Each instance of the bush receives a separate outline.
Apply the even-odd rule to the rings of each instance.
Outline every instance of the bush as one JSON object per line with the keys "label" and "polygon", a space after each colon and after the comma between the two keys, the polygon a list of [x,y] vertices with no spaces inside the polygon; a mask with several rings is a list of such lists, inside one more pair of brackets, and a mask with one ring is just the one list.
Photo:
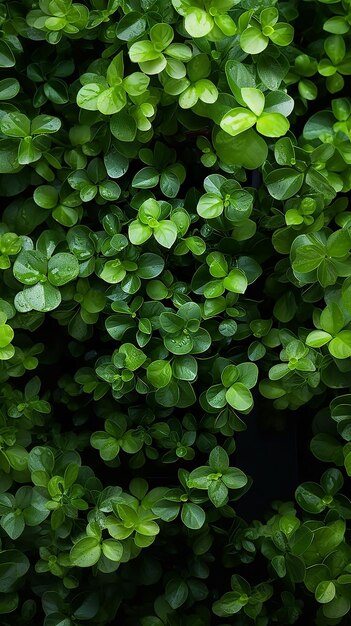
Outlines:
{"label": "bush", "polygon": [[[1,2],[0,79],[0,192],[4,201],[0,231],[0,376],[1,386],[0,435],[0,609],[4,626],[34,624],[66,626],[122,624],[126,626],[259,626],[313,623],[322,626],[349,623],[351,588],[350,500],[340,492],[351,475],[351,218],[347,196],[351,186],[350,19],[349,3],[328,0],[305,2],[266,0],[32,0]],[[317,458],[320,483],[305,481],[283,501],[275,501],[262,522],[237,515],[236,500],[249,498],[252,479],[237,466],[235,451],[243,430],[259,416],[253,402],[276,426],[304,412],[308,429],[313,420],[312,454]],[[275,488],[267,484],[268,499]]]}

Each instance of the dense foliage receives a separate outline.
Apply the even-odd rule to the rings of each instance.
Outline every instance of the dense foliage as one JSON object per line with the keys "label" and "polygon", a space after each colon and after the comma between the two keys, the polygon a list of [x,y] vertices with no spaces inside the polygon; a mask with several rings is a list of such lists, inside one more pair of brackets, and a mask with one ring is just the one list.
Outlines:
{"label": "dense foliage", "polygon": [[[294,624],[347,625],[351,602],[351,503],[347,496],[351,472],[351,222],[347,196],[351,188],[351,99],[347,97],[351,72],[350,4],[345,0],[36,0],[0,1],[0,193],[3,202],[0,229],[0,544],[0,612],[3,626],[66,626],[122,624],[126,626],[264,626]],[[248,423],[256,418],[254,405],[268,407],[273,419],[294,420],[301,410],[315,431],[310,450],[324,465],[320,482],[303,482],[285,502],[275,501],[264,520],[242,519],[236,512],[236,500],[246,498],[253,480],[237,466],[235,450]]]}

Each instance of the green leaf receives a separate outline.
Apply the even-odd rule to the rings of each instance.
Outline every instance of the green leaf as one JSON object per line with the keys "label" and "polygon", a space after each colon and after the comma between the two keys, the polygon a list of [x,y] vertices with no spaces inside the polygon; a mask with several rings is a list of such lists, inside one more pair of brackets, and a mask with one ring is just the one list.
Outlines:
{"label": "green leaf", "polygon": [[345,359],[351,356],[351,331],[344,330],[339,332],[337,336],[332,339],[328,345],[329,351],[335,358],[340,359]]}
{"label": "green leaf", "polygon": [[132,62],[137,63],[141,63],[149,61],[157,60],[160,56],[159,50],[156,50],[152,42],[144,40],[133,43],[129,50],[129,55]]}
{"label": "green leaf", "polygon": [[[309,551],[317,550],[322,558],[337,548],[343,540],[345,532],[345,520],[336,520],[323,527],[319,527],[314,534],[314,538]],[[305,553],[305,558],[308,562],[308,553]]]}
{"label": "green leaf", "polygon": [[170,312],[162,312],[159,319],[160,324],[162,329],[169,333],[177,333],[183,330],[185,326],[184,321],[180,316],[174,313]]}
{"label": "green leaf", "polygon": [[106,77],[108,82],[111,87],[115,84],[120,82],[123,78],[124,72],[123,53],[119,52],[112,60],[109,65],[107,69]]}
{"label": "green leaf", "polygon": [[269,40],[257,27],[249,25],[243,32],[240,37],[240,45],[243,51],[249,54],[258,54],[262,52],[268,46]]}
{"label": "green leaf", "polygon": [[119,348],[119,352],[125,356],[125,365],[129,370],[134,371],[141,367],[147,358],[143,352],[130,343],[125,343]]}
{"label": "green leaf", "polygon": [[172,580],[167,583],[165,591],[165,599],[174,611],[185,603],[187,599],[189,593],[187,584],[181,580]]}
{"label": "green leaf", "polygon": [[351,451],[347,453],[344,459],[344,465],[348,476],[351,476]]}
{"label": "green leaf", "polygon": [[1,324],[0,327],[0,348],[3,348],[9,345],[12,340],[14,336],[14,332],[10,325],[5,324]]}
{"label": "green leaf", "polygon": [[234,137],[247,130],[253,126],[256,122],[257,118],[256,114],[248,110],[241,107],[236,107],[227,112],[221,120],[220,122],[220,126],[225,132]]}
{"label": "green leaf", "polygon": [[20,85],[17,79],[13,78],[5,78],[0,81],[0,100],[3,101],[8,100],[13,98],[17,95],[20,90]]}
{"label": "green leaf", "polygon": [[226,389],[221,385],[213,385],[207,389],[206,394],[206,399],[210,406],[219,409],[226,407]]}
{"label": "green leaf", "polygon": [[101,458],[106,461],[110,461],[116,458],[120,450],[120,446],[117,440],[113,437],[104,432],[96,432],[91,435],[90,442],[91,446],[99,450]]}
{"label": "green leaf", "polygon": [[14,592],[12,593],[2,594],[0,598],[0,614],[6,614],[15,611],[18,606],[19,602],[19,598],[18,593]]}
{"label": "green leaf", "polygon": [[294,108],[294,99],[285,92],[280,90],[269,92],[266,96],[265,109],[265,113],[279,113],[286,117],[290,115]]}
{"label": "green leaf", "polygon": [[212,481],[209,485],[208,490],[208,494],[211,501],[213,505],[217,508],[224,506],[227,502],[228,496],[228,490],[222,481],[218,480],[219,481]]}
{"label": "green leaf", "polygon": [[158,23],[151,27],[150,32],[150,38],[156,50],[161,51],[168,47],[171,43],[173,39],[174,35],[173,28],[169,24],[165,23]]}
{"label": "green leaf", "polygon": [[241,411],[245,411],[251,408],[253,404],[253,400],[252,395],[248,388],[242,383],[236,383],[226,390],[226,399],[229,405],[236,410]]}
{"label": "green leaf", "polygon": [[216,87],[210,80],[205,79],[201,79],[196,82],[195,87],[196,94],[199,99],[203,102],[208,104],[212,104],[216,102],[218,98],[219,93]]}
{"label": "green leaf", "polygon": [[165,265],[165,261],[161,256],[151,253],[146,253],[141,255],[138,261],[138,268],[137,273],[140,278],[145,279],[150,279],[154,278],[160,274],[163,270]]}
{"label": "green leaf", "polygon": [[266,143],[263,138],[251,129],[232,137],[227,133],[222,130],[215,131],[214,138],[214,145],[217,155],[225,164],[236,166],[241,166],[250,169],[256,169],[262,165],[267,158],[268,148]]}
{"label": "green leaf", "polygon": [[272,566],[280,578],[284,578],[285,577],[287,572],[286,567],[286,561],[284,556],[282,555],[277,555],[272,558],[271,562]]}
{"label": "green leaf", "polygon": [[176,224],[169,220],[161,220],[158,224],[153,233],[156,240],[160,245],[166,248],[171,248],[175,242],[178,236],[178,232]]}
{"label": "green leaf", "polygon": [[257,366],[253,363],[249,362],[240,363],[237,367],[237,371],[239,376],[240,381],[244,383],[249,389],[253,388],[257,383],[258,375],[259,371]]}
{"label": "green leaf", "polygon": [[57,190],[53,187],[49,185],[41,185],[35,189],[33,196],[35,203],[42,208],[48,209],[52,209],[57,206],[58,198],[58,194]]}
{"label": "green leaf", "polygon": [[50,134],[55,133],[61,128],[61,121],[58,117],[54,117],[49,115],[38,115],[32,120],[31,127],[31,134],[34,135]]}
{"label": "green leaf", "polygon": [[25,115],[20,113],[8,113],[3,116],[0,123],[0,129],[2,133],[8,136],[18,138],[23,138],[30,135],[30,122],[29,118]]}
{"label": "green leaf", "polygon": [[214,193],[207,193],[200,197],[197,207],[197,211],[200,216],[205,219],[213,219],[217,217],[222,214],[224,206],[223,203],[222,198]]}
{"label": "green leaf", "polygon": [[13,549],[7,550],[6,549],[1,551],[0,556],[0,593],[8,593],[29,570],[30,564],[28,559],[24,553],[18,550]]}
{"label": "green leaf", "polygon": [[[133,142],[136,136],[137,130],[137,125],[135,120],[125,108],[116,114],[111,116],[110,123],[110,129],[113,136],[119,140],[123,142]],[[110,177],[112,175],[109,173]],[[106,162],[106,156],[105,159]]]}
{"label": "green leaf", "polygon": [[326,508],[326,504],[323,502],[324,492],[320,485],[310,482],[308,483],[304,483],[297,488],[295,494],[296,500],[303,510],[307,511],[307,512],[316,514],[322,512]]}
{"label": "green leaf", "polygon": [[118,562],[122,559],[123,553],[123,547],[122,543],[113,539],[105,539],[102,544],[102,552],[105,557],[114,562]]}
{"label": "green leaf", "polygon": [[22,311],[23,306],[25,307],[24,311],[28,311],[33,310],[43,312],[48,312],[53,310],[59,306],[61,302],[61,295],[59,289],[58,289],[47,282],[45,283],[38,283],[31,287],[26,288],[24,291],[18,293],[15,298],[15,306],[17,310]]}
{"label": "green leaf", "polygon": [[227,592],[218,600],[212,605],[212,610],[214,614],[220,617],[227,617],[235,614],[241,611],[242,607],[248,602],[248,598],[246,594],[240,595],[236,592]]}
{"label": "green leaf", "polygon": [[106,282],[113,284],[119,283],[123,280],[127,273],[119,259],[114,259],[116,260],[107,261],[104,266],[99,276]]}
{"label": "green leaf", "polygon": [[18,162],[18,149],[17,142],[10,139],[0,140],[0,174],[6,174],[13,173],[21,169],[21,167]]}
{"label": "green leaf", "polygon": [[334,583],[331,581],[321,581],[318,585],[315,591],[315,597],[318,602],[324,604],[330,602],[335,597],[336,591]]}
{"label": "green leaf", "polygon": [[176,335],[166,336],[164,339],[164,344],[167,349],[173,354],[178,355],[183,355],[188,354],[192,351],[193,347],[193,341],[192,337],[188,334],[180,333],[182,334]]}
{"label": "green leaf", "polygon": [[323,310],[321,313],[319,323],[323,330],[332,335],[336,334],[344,327],[345,323],[344,316],[340,308],[336,302],[330,302]]}
{"label": "green leaf", "polygon": [[13,270],[14,275],[17,280],[26,285],[35,285],[39,280],[44,280],[47,272],[47,262],[45,256],[40,252],[32,250],[24,250],[19,255],[14,263]]}
{"label": "green leaf", "polygon": [[324,331],[320,330],[314,330],[316,331],[311,331],[306,338],[306,344],[311,347],[317,348],[321,347],[326,344],[332,339],[332,335]]}
{"label": "green leaf", "polygon": [[117,38],[123,41],[130,41],[137,38],[145,31],[147,24],[146,17],[142,13],[131,11],[122,17],[117,23],[116,34]]}
{"label": "green leaf", "polygon": [[335,619],[339,619],[348,614],[349,613],[351,604],[349,598],[341,595],[336,595],[336,597],[323,607],[323,611],[324,615],[328,618]]}
{"label": "green leaf", "polygon": [[148,380],[154,387],[158,389],[164,387],[168,385],[172,378],[172,367],[168,361],[156,360],[150,364],[147,368],[147,376]]}
{"label": "green leaf", "polygon": [[215,278],[223,278],[227,276],[228,272],[228,264],[223,254],[216,252],[212,252],[207,256],[206,261],[209,267],[210,274]]}
{"label": "green leaf", "polygon": [[15,64],[15,58],[12,51],[5,41],[0,41],[0,67],[7,68],[13,67]]}
{"label": "green leaf", "polygon": [[317,139],[322,136],[333,136],[333,131],[334,117],[330,111],[321,111],[311,116],[311,117],[304,126],[303,133],[304,138],[309,141],[315,139]]}
{"label": "green leaf", "polygon": [[209,466],[217,472],[221,472],[223,473],[228,469],[229,465],[229,459],[228,455],[224,449],[220,446],[216,446],[211,452],[209,458]]}
{"label": "green leaf", "polygon": [[159,173],[155,168],[151,167],[145,167],[140,170],[134,177],[132,181],[132,187],[146,189],[154,187],[158,184],[159,180]]}
{"label": "green leaf", "polygon": [[312,245],[306,244],[308,245],[301,245],[296,251],[296,257],[293,262],[293,268],[298,272],[307,273],[314,270],[318,268],[325,257],[324,250],[319,247],[319,246],[311,244]]}
{"label": "green leaf", "polygon": [[288,46],[292,42],[294,35],[294,29],[292,25],[284,23],[278,23],[274,25],[274,29],[270,36],[272,42],[279,46]]}
{"label": "green leaf", "polygon": [[135,220],[129,224],[128,233],[128,237],[131,243],[135,245],[141,245],[151,237],[153,232],[149,225],[142,224],[139,220]]}
{"label": "green leaf", "polygon": [[99,97],[103,94],[106,88],[103,84],[97,83],[89,83],[82,86],[78,92],[77,97],[77,103],[80,108],[91,111],[95,111],[98,110],[97,102]]}
{"label": "green leaf", "polygon": [[245,293],[248,285],[248,281],[245,274],[242,270],[238,269],[234,269],[229,272],[228,276],[225,277],[223,281],[223,286],[229,291],[236,293],[241,293],[239,294]]}
{"label": "green leaf", "polygon": [[265,97],[263,93],[259,90],[255,88],[248,88],[246,87],[241,89],[241,97],[246,105],[255,115],[259,117],[262,113],[264,108],[265,102]]}
{"label": "green leaf", "polygon": [[101,548],[99,540],[95,537],[91,536],[87,536],[77,541],[73,546],[70,552],[70,558],[72,565],[80,567],[90,567],[97,563],[101,555]]}
{"label": "green leaf", "polygon": [[48,278],[51,284],[57,287],[64,285],[73,280],[79,275],[79,264],[77,259],[74,255],[67,253],[58,253],[51,257],[48,262]]}
{"label": "green leaf", "polygon": [[271,90],[278,90],[289,69],[288,63],[283,55],[277,57],[267,51],[267,52],[263,54],[261,53],[258,58],[257,67],[258,75],[260,79],[267,88]]}
{"label": "green leaf", "polygon": [[255,88],[255,81],[253,72],[251,71],[251,67],[240,62],[232,59],[231,59],[226,62],[225,67],[225,71],[227,80],[230,88],[236,99],[243,105],[246,103],[243,100],[241,103],[241,88]]}
{"label": "green leaf", "polygon": [[170,170],[165,170],[160,177],[160,188],[162,192],[166,197],[171,198],[175,198],[179,191],[180,185],[180,181],[176,173]]}
{"label": "green leaf", "polygon": [[12,540],[15,540],[19,538],[23,532],[25,528],[25,521],[23,515],[19,515],[15,512],[11,512],[2,516],[1,522],[1,526],[3,529]]}
{"label": "green leaf", "polygon": [[247,484],[248,480],[247,476],[245,475],[243,471],[237,468],[230,467],[225,471],[223,477],[222,475],[222,480],[226,487],[230,489],[239,489],[243,487]]}
{"label": "green leaf", "polygon": [[189,355],[183,356],[175,357],[172,362],[172,371],[173,375],[176,379],[188,381],[192,381],[196,379],[198,368],[197,362],[195,358]]}
{"label": "green leaf", "polygon": [[196,38],[205,37],[212,29],[214,25],[214,21],[210,14],[209,14],[202,9],[195,6],[192,6],[185,16],[184,22],[184,26],[186,30],[190,36]]}
{"label": "green leaf", "polygon": [[346,48],[344,40],[341,36],[333,35],[326,38],[324,42],[324,48],[326,53],[331,60],[334,65],[339,65],[344,58],[346,52]]}
{"label": "green leaf", "polygon": [[271,113],[264,113],[258,118],[256,126],[257,131],[265,136],[270,137],[281,137],[286,134],[289,129],[290,125],[289,121],[282,114],[277,112]]}
{"label": "green leaf", "polygon": [[21,139],[18,149],[18,162],[22,165],[26,165],[38,161],[41,157],[41,152],[35,145],[31,136]]}
{"label": "green leaf", "polygon": [[181,518],[184,525],[188,528],[192,530],[198,530],[203,527],[206,517],[204,510],[199,506],[190,502],[183,504],[181,511]]}
{"label": "green leaf", "polygon": [[292,169],[288,168],[280,168],[269,173],[265,180],[269,192],[272,197],[278,200],[285,200],[297,194],[303,183],[303,174],[296,172]]}
{"label": "green leaf", "polygon": [[123,87],[119,85],[108,89],[104,89],[97,97],[96,103],[96,107],[102,114],[106,115],[110,115],[115,114],[122,110],[125,106],[127,102],[125,91]]}
{"label": "green leaf", "polygon": [[28,453],[26,449],[20,445],[16,444],[6,450],[6,456],[9,463],[12,468],[19,471],[23,471],[27,469],[28,459]]}

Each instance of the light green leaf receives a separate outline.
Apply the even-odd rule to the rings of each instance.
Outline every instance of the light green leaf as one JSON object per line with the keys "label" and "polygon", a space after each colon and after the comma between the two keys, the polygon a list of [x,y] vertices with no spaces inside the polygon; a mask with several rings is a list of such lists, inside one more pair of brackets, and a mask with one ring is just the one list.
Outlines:
{"label": "light green leaf", "polygon": [[334,583],[331,581],[321,581],[317,586],[315,593],[315,597],[318,602],[324,604],[331,602],[335,596],[336,590]]}
{"label": "light green leaf", "polygon": [[258,54],[264,50],[268,46],[269,40],[257,27],[249,25],[242,33],[240,37],[240,45],[243,51],[249,54]]}
{"label": "light green leaf", "polygon": [[215,131],[214,138],[214,147],[219,158],[226,164],[231,165],[241,166],[251,170],[256,169],[262,165],[266,159],[268,154],[268,148],[264,139],[253,130],[250,129],[240,134],[232,137],[222,130]]}
{"label": "light green leaf", "polygon": [[87,536],[77,541],[72,548],[70,554],[70,558],[72,565],[80,567],[92,567],[99,559],[101,555],[101,548],[99,540],[95,537],[91,536]]}
{"label": "light green leaf", "polygon": [[290,125],[289,121],[280,113],[276,113],[263,113],[257,121],[256,127],[257,131],[265,136],[270,137],[280,137],[286,134],[289,129]]}
{"label": "light green leaf", "polygon": [[94,111],[99,109],[97,104],[99,96],[101,96],[106,89],[104,85],[97,83],[88,83],[90,84],[83,85],[78,92],[77,97],[77,103],[79,107],[90,111]]}
{"label": "light green leaf", "polygon": [[263,93],[259,90],[254,88],[245,88],[247,87],[241,89],[241,96],[243,100],[247,106],[255,115],[259,117],[262,113],[264,108],[265,102],[265,97]]}
{"label": "light green leaf", "polygon": [[241,107],[237,107],[232,109],[225,114],[220,123],[220,127],[226,132],[233,137],[249,129],[255,124],[257,120],[257,116],[252,112],[247,109]]}
{"label": "light green leaf", "polygon": [[351,331],[345,330],[339,332],[337,336],[331,340],[328,345],[329,351],[335,358],[340,359],[345,359],[351,356]]}
{"label": "light green leaf", "polygon": [[61,295],[59,290],[48,282],[43,283],[38,283],[31,287],[26,288],[23,292],[18,293],[15,298],[15,306],[21,310],[22,303],[26,306],[28,311],[33,310],[43,312],[47,312],[53,310],[58,307],[61,302]]}
{"label": "light green leaf", "polygon": [[314,330],[316,331],[311,331],[306,338],[306,344],[311,347],[317,348],[321,347],[326,344],[332,339],[332,335],[331,335],[327,332],[320,330]]}
{"label": "light green leaf", "polygon": [[1,120],[0,125],[0,129],[2,133],[10,137],[21,138],[25,137],[30,135],[30,122],[29,118],[25,115],[21,113],[9,113],[4,115]]}
{"label": "light green leaf", "polygon": [[190,36],[195,38],[204,37],[209,34],[212,29],[214,25],[214,21],[210,14],[202,9],[195,6],[192,6],[189,11],[185,16],[184,22],[184,26],[186,30]]}
{"label": "light green leaf", "polygon": [[248,281],[245,274],[242,270],[238,269],[234,269],[229,272],[228,276],[224,278],[223,282],[223,286],[229,291],[236,293],[245,293],[248,285]]}
{"label": "light green leaf", "polygon": [[96,102],[96,106],[99,111],[105,115],[110,115],[115,114],[122,110],[126,104],[127,100],[126,95],[124,89],[120,86],[116,86],[108,89],[104,89],[104,91],[98,95]]}
{"label": "light green leaf", "polygon": [[136,221],[131,222],[128,229],[128,237],[131,243],[135,245],[141,245],[151,237],[153,232],[150,226],[144,224],[138,220],[134,220]]}
{"label": "light green leaf", "polygon": [[151,363],[147,368],[147,376],[148,380],[154,387],[158,389],[164,387],[168,385],[172,378],[172,368],[169,362],[161,360],[156,360]]}
{"label": "light green leaf", "polygon": [[140,349],[136,348],[133,344],[129,343],[124,343],[119,349],[119,353],[124,354],[125,356],[125,367],[131,371],[134,371],[140,368],[146,360],[146,356]]}
{"label": "light green leaf", "polygon": [[106,558],[110,560],[115,562],[119,562],[123,555],[123,547],[122,543],[116,540],[112,539],[105,539],[102,544],[102,552]]}
{"label": "light green leaf", "polygon": [[244,384],[240,383],[236,383],[226,390],[226,399],[228,403],[236,410],[241,411],[245,411],[251,408],[253,404],[253,399],[252,395],[250,391]]}
{"label": "light green leaf", "polygon": [[200,197],[197,207],[197,211],[200,216],[205,219],[213,219],[217,217],[222,214],[224,206],[221,196],[217,195],[214,193],[207,193]]}
{"label": "light green leaf", "polygon": [[155,238],[158,243],[162,246],[166,248],[171,248],[173,244],[174,244],[176,240],[178,235],[178,231],[176,225],[172,221],[168,220],[161,220],[156,227],[153,232]]}

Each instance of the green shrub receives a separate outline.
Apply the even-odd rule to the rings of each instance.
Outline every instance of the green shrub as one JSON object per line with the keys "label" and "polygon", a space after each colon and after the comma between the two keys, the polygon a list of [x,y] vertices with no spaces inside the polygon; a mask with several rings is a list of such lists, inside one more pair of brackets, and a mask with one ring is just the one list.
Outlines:
{"label": "green shrub", "polygon": [[[346,1],[209,0],[0,0],[0,193],[3,201],[0,228],[0,544],[0,610],[3,625],[69,626],[122,624],[126,626],[283,626],[287,624],[347,625],[351,602],[351,562],[349,482],[351,474],[351,222],[347,193],[351,190],[350,9]],[[276,427],[305,411],[305,422],[313,425],[312,454],[330,467],[322,467],[320,482],[306,481],[273,505],[262,521],[245,519],[236,514],[236,500],[249,498],[252,479],[236,465],[241,433],[256,417],[254,405],[269,412]],[[275,489],[267,484],[267,500]]]}

